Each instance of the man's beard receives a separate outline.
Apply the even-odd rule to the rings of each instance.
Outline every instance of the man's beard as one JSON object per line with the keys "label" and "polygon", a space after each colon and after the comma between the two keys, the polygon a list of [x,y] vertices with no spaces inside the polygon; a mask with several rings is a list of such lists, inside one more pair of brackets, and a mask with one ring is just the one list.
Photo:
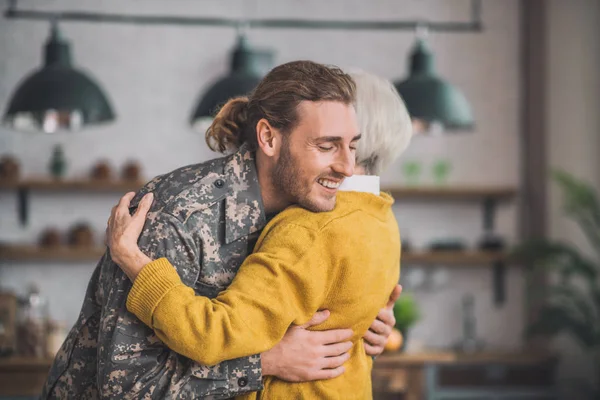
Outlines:
{"label": "man's beard", "polygon": [[279,159],[272,172],[272,179],[275,189],[283,196],[293,203],[313,212],[331,211],[330,207],[325,208],[309,198],[311,187],[303,187],[304,181],[302,178],[301,169],[291,153],[289,141],[284,138]]}

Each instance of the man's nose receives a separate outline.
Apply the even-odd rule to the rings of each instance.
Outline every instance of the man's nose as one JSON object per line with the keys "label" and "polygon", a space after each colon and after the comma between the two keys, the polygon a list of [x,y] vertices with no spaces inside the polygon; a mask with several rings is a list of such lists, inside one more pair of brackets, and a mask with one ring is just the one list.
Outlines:
{"label": "man's nose", "polygon": [[352,151],[348,149],[347,151],[340,152],[339,158],[336,162],[333,167],[334,171],[343,175],[346,177],[350,177],[354,174],[355,160],[355,156]]}

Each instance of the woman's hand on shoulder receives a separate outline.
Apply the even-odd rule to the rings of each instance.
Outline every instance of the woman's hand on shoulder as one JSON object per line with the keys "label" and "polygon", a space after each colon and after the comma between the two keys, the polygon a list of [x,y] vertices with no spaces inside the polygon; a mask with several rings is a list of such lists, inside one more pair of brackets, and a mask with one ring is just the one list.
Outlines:
{"label": "woman's hand on shoulder", "polygon": [[153,194],[149,193],[144,196],[140,202],[134,214],[130,215],[129,209],[131,201],[136,194],[133,192],[129,192],[122,197],[117,205],[112,210],[107,225],[105,242],[109,249],[112,260],[121,268],[133,282],[141,270],[145,265],[152,261],[149,257],[142,253],[137,243],[143,229],[147,214],[152,204],[153,198]]}

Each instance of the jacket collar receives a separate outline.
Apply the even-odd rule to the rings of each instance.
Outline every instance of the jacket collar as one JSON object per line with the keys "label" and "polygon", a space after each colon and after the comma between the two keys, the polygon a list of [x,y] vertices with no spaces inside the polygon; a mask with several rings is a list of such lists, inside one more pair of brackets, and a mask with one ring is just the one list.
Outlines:
{"label": "jacket collar", "polygon": [[255,153],[250,150],[248,144],[243,144],[235,153],[230,156],[224,167],[224,175],[228,181],[228,193],[225,206],[225,240],[227,244],[263,229],[266,224],[266,218],[258,178],[255,161]]}

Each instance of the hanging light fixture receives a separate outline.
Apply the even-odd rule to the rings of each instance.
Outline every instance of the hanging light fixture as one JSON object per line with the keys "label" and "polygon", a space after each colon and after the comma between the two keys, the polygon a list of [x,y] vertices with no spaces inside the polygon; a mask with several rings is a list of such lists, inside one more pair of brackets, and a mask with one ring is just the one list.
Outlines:
{"label": "hanging light fixture", "polygon": [[423,38],[418,38],[411,54],[410,63],[410,74],[405,80],[393,83],[403,99],[411,116],[415,133],[434,133],[444,131],[468,130],[473,128],[474,122],[470,106],[462,93],[453,86],[440,78],[435,71],[434,57]]}
{"label": "hanging light fixture", "polygon": [[8,105],[3,121],[6,125],[17,130],[28,131],[39,131],[53,133],[62,130],[76,130],[84,126],[111,121],[116,118],[106,97],[101,89],[90,77],[74,68],[71,59],[70,45],[60,34],[57,22],[52,21],[50,37],[45,45],[44,62],[43,67],[28,76],[20,83]]}
{"label": "hanging light fixture", "polygon": [[207,119],[212,119],[220,107],[230,99],[234,97],[248,95],[258,84],[266,72],[272,65],[273,54],[271,51],[254,49],[249,46],[245,35],[241,34],[238,37],[236,46],[231,54],[231,70],[229,74],[213,83],[200,99],[192,114],[191,123],[194,129],[201,132],[205,126]]}

